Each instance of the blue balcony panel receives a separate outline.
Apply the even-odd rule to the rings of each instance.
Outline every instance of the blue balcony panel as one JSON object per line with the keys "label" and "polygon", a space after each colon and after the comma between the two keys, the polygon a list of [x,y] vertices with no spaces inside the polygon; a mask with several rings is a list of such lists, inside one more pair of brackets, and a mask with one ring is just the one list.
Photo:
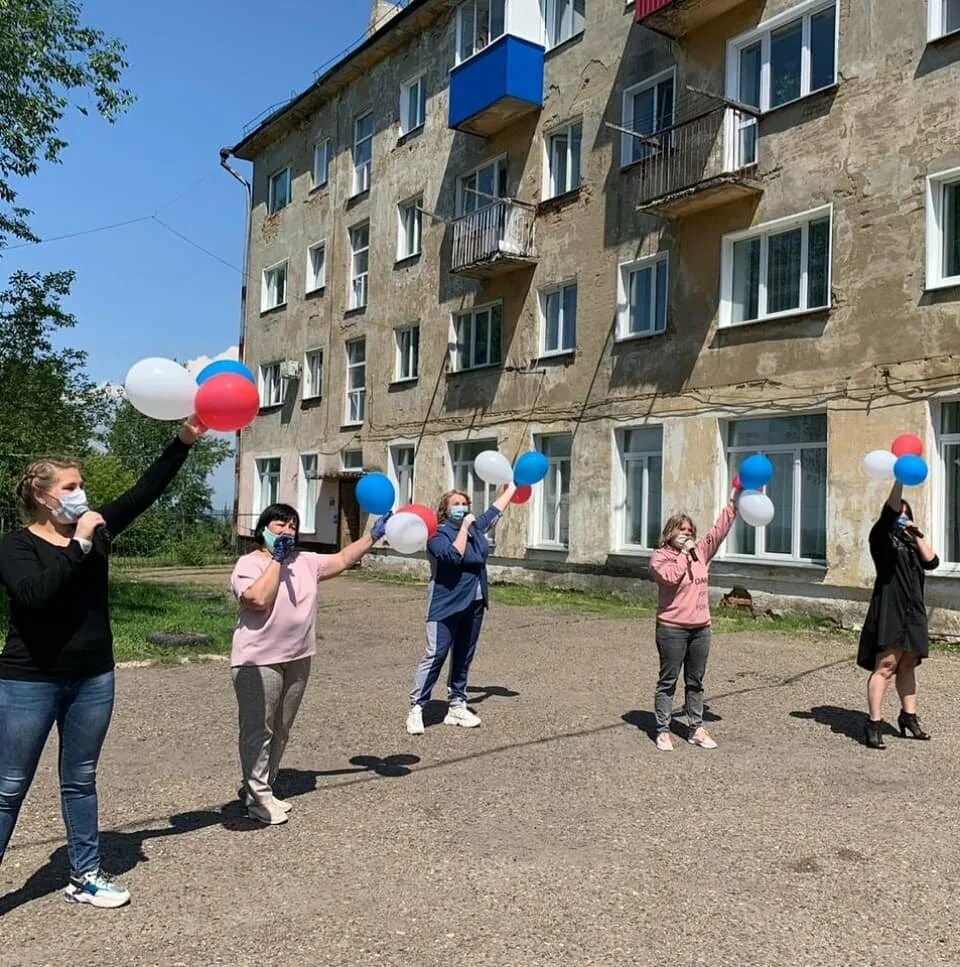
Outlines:
{"label": "blue balcony panel", "polygon": [[543,104],[544,62],[544,47],[511,35],[504,35],[475,55],[453,69],[450,76],[449,127],[477,135],[489,137],[526,115],[541,109]]}

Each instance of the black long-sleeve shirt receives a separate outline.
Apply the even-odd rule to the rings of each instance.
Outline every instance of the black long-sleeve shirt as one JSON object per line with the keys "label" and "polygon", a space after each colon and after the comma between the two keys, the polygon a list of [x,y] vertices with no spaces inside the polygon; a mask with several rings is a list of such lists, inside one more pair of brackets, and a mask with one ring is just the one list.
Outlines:
{"label": "black long-sleeve shirt", "polygon": [[[9,596],[9,621],[5,645],[0,658],[0,678],[44,681],[83,678],[105,673],[114,667],[112,632],[109,619],[108,578],[109,540],[96,533],[91,551],[85,555],[76,540],[63,547],[55,545],[23,528],[0,542],[0,581]],[[161,496],[184,462],[191,448],[176,438],[129,491],[99,509],[111,538],[120,534]]]}

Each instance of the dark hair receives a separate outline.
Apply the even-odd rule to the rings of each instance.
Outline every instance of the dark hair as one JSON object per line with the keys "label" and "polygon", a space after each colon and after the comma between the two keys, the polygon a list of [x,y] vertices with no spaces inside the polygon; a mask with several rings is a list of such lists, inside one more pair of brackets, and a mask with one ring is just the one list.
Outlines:
{"label": "dark hair", "polygon": [[912,522],[914,519],[914,515],[911,506],[907,500],[901,499],[901,513],[905,513]]}
{"label": "dark hair", "polygon": [[257,544],[262,546],[264,544],[263,533],[269,524],[278,521],[287,524],[293,524],[295,531],[295,541],[299,536],[299,528],[300,524],[298,512],[290,505],[282,503],[275,503],[264,509],[258,519],[254,533],[254,539]]}

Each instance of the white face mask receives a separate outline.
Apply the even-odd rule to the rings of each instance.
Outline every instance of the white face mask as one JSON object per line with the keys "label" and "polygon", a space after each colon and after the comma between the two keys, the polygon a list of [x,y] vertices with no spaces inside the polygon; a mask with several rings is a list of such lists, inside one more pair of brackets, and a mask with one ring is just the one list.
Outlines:
{"label": "white face mask", "polygon": [[59,522],[68,524],[77,522],[81,516],[89,511],[86,495],[84,489],[78,489],[56,498],[60,506],[52,511],[53,515]]}

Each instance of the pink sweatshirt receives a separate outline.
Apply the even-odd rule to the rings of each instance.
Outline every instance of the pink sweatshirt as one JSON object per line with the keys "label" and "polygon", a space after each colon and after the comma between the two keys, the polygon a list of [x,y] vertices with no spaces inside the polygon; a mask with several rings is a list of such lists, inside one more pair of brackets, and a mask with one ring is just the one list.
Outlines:
{"label": "pink sweatshirt", "polygon": [[[316,627],[317,585],[329,564],[330,556],[308,552],[298,551],[282,565],[279,589],[273,607],[268,611],[258,611],[242,606],[233,637],[231,666],[278,664],[313,656],[316,650]],[[272,560],[268,555],[256,551],[239,558],[232,575],[231,588],[237,598],[259,578]]]}
{"label": "pink sweatshirt", "polygon": [[736,514],[734,506],[728,503],[709,532],[695,544],[696,559],[668,545],[658,549],[651,558],[650,570],[659,588],[657,622],[682,627],[704,627],[711,623],[708,593],[708,566],[732,527]]}

